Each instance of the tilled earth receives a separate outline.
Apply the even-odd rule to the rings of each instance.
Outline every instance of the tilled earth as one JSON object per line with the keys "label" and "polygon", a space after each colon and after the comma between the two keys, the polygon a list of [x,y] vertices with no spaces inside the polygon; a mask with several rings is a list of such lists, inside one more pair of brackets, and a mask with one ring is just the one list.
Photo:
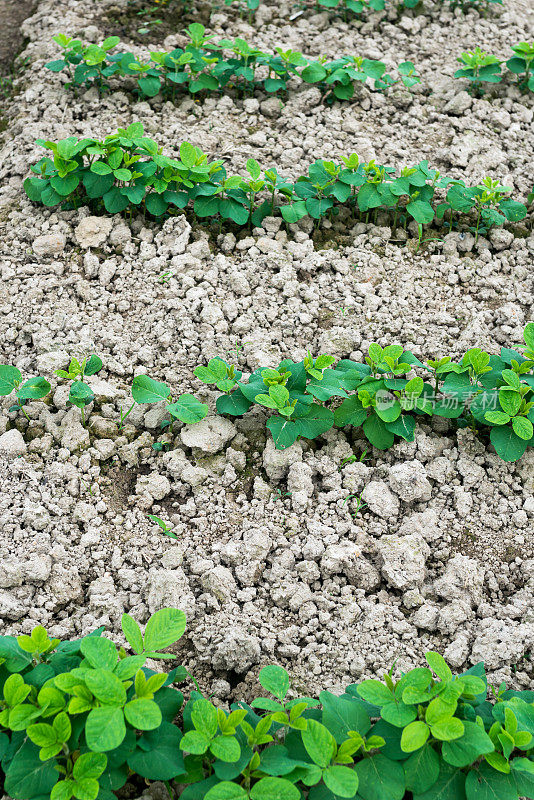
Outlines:
{"label": "tilled earth", "polygon": [[[212,15],[209,28],[220,36],[241,36],[262,47],[288,46],[313,56],[352,53],[394,64],[413,59],[423,80],[411,93],[394,88],[386,97],[362,88],[355,101],[327,106],[316,87],[292,90],[286,102],[264,97],[140,102],[119,82],[104,99],[90,91],[73,94],[43,65],[57,54],[51,37],[59,31],[97,42],[116,30],[121,14],[124,45],[140,54],[183,43],[181,30],[140,45],[124,1],[43,0],[23,26],[29,62],[4,105],[0,163],[0,362],[16,365],[27,376],[41,373],[54,384],[51,401],[28,406],[29,423],[10,412],[8,397],[0,405],[0,613],[4,632],[27,632],[38,623],[60,637],[76,636],[104,623],[118,637],[124,609],[142,622],[161,606],[180,606],[188,614],[188,631],[177,652],[207,690],[222,699],[252,693],[260,665],[277,661],[289,670],[299,691],[312,693],[383,672],[396,658],[399,670],[420,663],[426,649],[439,649],[457,670],[484,659],[493,681],[532,688],[534,636],[534,454],[531,449],[518,464],[506,464],[470,430],[456,432],[441,420],[418,426],[415,442],[398,444],[387,453],[372,450],[356,433],[338,431],[278,453],[265,433],[265,418],[260,412],[235,421],[212,417],[191,429],[176,423],[162,434],[163,408],[136,407],[122,432],[117,427],[120,406],[128,409],[132,377],[142,372],[167,382],[175,393],[189,391],[213,404],[215,395],[192,376],[195,365],[237,349],[243,371],[313,352],[361,359],[370,341],[401,343],[421,357],[460,356],[469,347],[519,346],[524,325],[532,318],[534,237],[527,226],[513,234],[500,228],[476,244],[470,232],[453,233],[414,252],[413,241],[392,241],[387,225],[324,226],[317,234],[305,221],[287,233],[278,219],[267,219],[262,230],[220,236],[180,216],[160,224],[117,217],[84,221],[90,210],[59,211],[33,206],[23,194],[22,181],[42,152],[34,140],[104,135],[137,120],[172,155],[186,139],[238,172],[250,156],[294,179],[316,158],[335,158],[352,153],[400,168],[425,158],[444,173],[476,182],[492,174],[524,201],[534,182],[533,99],[506,83],[482,99],[472,99],[452,77],[459,53],[478,44],[505,59],[510,44],[533,37],[533,11],[529,1],[509,0],[486,17],[426,0],[424,14],[380,14],[348,23],[310,10],[289,24],[290,3],[265,2],[250,26],[229,9]],[[66,408],[68,390],[53,374],[75,354],[100,354],[105,368],[92,382],[96,396],[85,430],[77,409]],[[178,540],[170,540],[147,517],[150,512],[171,523]],[[172,443],[159,453],[151,446],[158,440]]]}

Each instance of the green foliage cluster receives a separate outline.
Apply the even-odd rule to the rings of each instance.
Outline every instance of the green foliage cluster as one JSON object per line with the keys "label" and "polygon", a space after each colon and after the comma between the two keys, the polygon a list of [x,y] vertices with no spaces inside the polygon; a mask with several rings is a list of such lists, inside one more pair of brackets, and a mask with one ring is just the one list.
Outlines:
{"label": "green foliage cluster", "polygon": [[[334,427],[358,426],[372,446],[383,450],[393,446],[396,436],[413,442],[417,417],[439,416],[456,421],[458,427],[471,426],[475,431],[489,429],[489,438],[500,458],[506,461],[517,461],[529,446],[534,446],[534,323],[527,323],[524,332],[524,354],[502,347],[499,357],[475,348],[467,351],[459,362],[448,356],[424,363],[400,345],[381,346],[373,342],[364,363],[343,359],[334,366],[335,358],[329,355],[308,356],[298,364],[286,358],[275,368],[257,368],[245,381],[242,371],[217,356],[206,365],[195,367],[194,374],[202,383],[215,386],[222,394],[217,398],[216,409],[221,415],[242,416],[255,404],[273,412],[266,423],[277,449],[284,449],[300,438],[314,439]],[[120,429],[136,404],[165,402],[170,418],[164,426],[177,419],[186,424],[198,423],[209,414],[209,407],[190,394],[182,394],[173,401],[169,386],[146,375],[137,375],[132,384],[133,403],[125,413],[121,410]],[[71,403],[81,408],[94,399],[93,391],[81,379],[103,365],[96,355],[80,363],[74,358],[68,372],[60,370],[56,373],[73,381],[69,397]],[[28,396],[17,396],[18,403],[12,409],[21,410],[24,400],[42,398],[50,391],[50,385],[41,377],[26,382]],[[21,384],[20,372],[9,365],[0,365],[0,394],[9,394]],[[407,377],[408,373],[420,370],[424,376]]]}
{"label": "green foliage cluster", "polygon": [[[182,89],[194,95],[201,93],[221,92],[230,87],[234,87],[245,95],[259,88],[273,94],[287,91],[289,79],[296,77],[305,83],[317,84],[328,100],[348,100],[354,95],[355,83],[371,80],[375,90],[384,92],[399,82],[408,88],[420,82],[412,62],[405,62],[399,65],[397,79],[386,73],[384,62],[346,55],[332,62],[324,58],[310,60],[297,51],[275,48],[275,54],[269,54],[251,46],[243,39],[214,41],[201,23],[192,23],[186,32],[191,40],[184,49],[176,49],[171,52],[151,52],[149,61],[144,61],[127,52],[114,54],[108,52],[120,43],[119,37],[109,37],[100,45],[84,45],[80,39],[71,39],[63,34],[53,37],[63,50],[62,58],[48,63],[45,67],[54,72],[68,70],[71,86],[95,86],[100,90],[106,87],[109,77],[135,77],[138,93],[144,97],[152,97],[161,92],[164,97],[175,99],[177,89]],[[260,79],[257,75],[258,67],[264,75]],[[225,57],[224,52],[231,53],[231,57]]]}
{"label": "green foliage cluster", "polygon": [[[276,369],[259,367],[244,381],[241,372],[218,357],[195,369],[195,376],[204,383],[216,386],[222,393],[216,401],[217,412],[239,417],[256,404],[273,411],[266,424],[278,449],[284,449],[300,438],[312,439],[335,427],[360,426],[365,437],[377,449],[387,449],[393,445],[396,437],[413,442],[417,416],[439,416],[454,420],[461,427],[489,428],[489,438],[500,458],[506,461],[516,461],[534,441],[534,323],[528,323],[524,331],[525,355],[503,347],[499,356],[489,354],[478,348],[470,349],[458,363],[448,356],[424,363],[400,345],[381,346],[372,342],[364,364],[344,359],[333,366],[335,359],[327,354],[314,358],[310,353],[299,364],[285,358]],[[406,377],[413,369],[422,371],[425,376]]]}
{"label": "green foliage cluster", "polygon": [[[394,231],[399,220],[405,227],[412,218],[417,224],[421,241],[424,225],[449,215],[449,227],[453,225],[453,214],[471,214],[477,221],[471,229],[477,234],[507,221],[519,221],[527,215],[526,206],[508,197],[511,190],[488,178],[476,187],[467,187],[463,181],[443,177],[424,160],[413,167],[402,169],[398,177],[394,177],[395,170],[372,161],[365,163],[354,153],[339,164],[329,160],[318,160],[309,167],[308,173],[291,182],[280,176],[275,168],[264,170],[253,158],[247,161],[247,177],[228,174],[221,160],[210,162],[200,149],[185,142],[179,147],[179,159],[164,156],[156,141],[144,136],[142,123],[135,123],[103,139],[69,137],[58,142],[38,140],[54,156],[41,158],[31,169],[35,176],[25,179],[24,188],[30,200],[49,206],[62,205],[69,208],[87,204],[94,210],[113,214],[138,207],[156,217],[192,206],[193,214],[200,219],[212,218],[237,224],[260,226],[265,217],[279,212],[288,224],[308,216],[317,221],[327,215],[332,219],[344,206],[354,216],[367,219],[380,210],[391,212]],[[438,189],[446,196],[441,202],[435,202]]]}
{"label": "green foliage cluster", "polygon": [[483,52],[479,46],[472,51],[463,52],[456,60],[464,66],[455,72],[455,77],[469,80],[468,91],[475,96],[483,96],[485,89],[484,84],[492,83],[499,83],[507,76],[501,72],[501,65],[505,63],[507,70],[517,76],[517,84],[521,91],[534,91],[534,75],[532,71],[534,60],[534,43],[522,42],[511,46],[514,55],[505,62],[490,54]]}
{"label": "green foliage cluster", "polygon": [[132,772],[154,780],[167,779],[183,771],[183,759],[179,748],[180,732],[171,724],[183,703],[183,695],[169,685],[187,675],[182,667],[165,674],[156,673],[145,666],[147,659],[175,658],[160,652],[181,638],[185,629],[185,614],[177,609],[164,609],[155,613],[148,622],[143,636],[137,623],[126,613],[122,620],[123,631],[135,655],[131,656],[102,635],[102,628],[80,640],[65,642],[50,638],[40,625],[28,636],[0,636],[0,754],[5,793],[18,800],[114,800],[116,791],[124,785]]}
{"label": "green foliage cluster", "polygon": [[78,641],[60,642],[39,626],[28,636],[0,636],[0,755],[5,791],[15,800],[113,800],[130,776],[166,782],[170,796],[190,800],[405,800],[518,800],[519,796],[534,799],[534,691],[510,691],[501,683],[488,701],[488,684],[482,663],[455,677],[439,653],[426,653],[427,666],[414,668],[394,681],[392,669],[380,680],[367,680],[348,686],[341,696],[323,690],[318,697],[292,697],[290,677],[282,667],[273,665],[260,669],[259,683],[270,696],[233,704],[229,711],[219,708],[198,691],[192,691],[188,701],[170,684],[182,682],[188,674],[181,666],[167,674],[154,672],[145,666],[146,658],[175,658],[160,652],[178,640],[185,631],[185,615],[177,609],[163,609],[150,617],[143,636],[137,623],[126,613],[121,621],[124,634],[135,656],[115,647],[100,629]]}

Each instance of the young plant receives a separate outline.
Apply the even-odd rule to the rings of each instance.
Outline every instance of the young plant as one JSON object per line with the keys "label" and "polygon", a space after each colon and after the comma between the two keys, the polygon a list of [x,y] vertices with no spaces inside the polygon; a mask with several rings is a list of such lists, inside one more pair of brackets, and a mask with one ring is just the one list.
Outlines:
{"label": "young plant", "polygon": [[507,68],[513,73],[519,76],[518,81],[519,85],[522,90],[529,90],[534,92],[534,76],[532,73],[532,65],[534,61],[534,43],[522,42],[510,47],[514,51],[515,55],[506,62]]}
{"label": "young plant", "polygon": [[172,529],[172,526],[170,526],[159,517],[155,515],[147,514],[148,518],[153,522],[157,524],[161,529],[163,533],[173,539],[177,540],[178,538]]}
{"label": "young plant", "polygon": [[495,56],[487,54],[477,46],[474,51],[467,51],[463,53],[456,59],[464,66],[454,73],[454,77],[463,78],[467,78],[469,82],[468,91],[475,96],[480,96],[484,93],[483,83],[499,83],[502,79],[500,61]]}
{"label": "young plant", "polygon": [[103,366],[102,360],[94,354],[85,358],[80,362],[76,357],[72,357],[68,370],[57,369],[55,373],[60,378],[71,381],[68,401],[73,405],[80,409],[82,423],[85,427],[85,407],[94,401],[95,396],[90,386],[83,379],[89,377],[97,373]]}
{"label": "young plant", "polygon": [[42,399],[48,395],[51,389],[49,382],[45,379],[39,376],[28,379],[23,384],[21,372],[17,368],[10,365],[0,365],[0,396],[8,396],[15,392],[16,403],[8,409],[11,411],[21,411],[28,420],[30,420],[24,408],[24,404],[28,401]]}

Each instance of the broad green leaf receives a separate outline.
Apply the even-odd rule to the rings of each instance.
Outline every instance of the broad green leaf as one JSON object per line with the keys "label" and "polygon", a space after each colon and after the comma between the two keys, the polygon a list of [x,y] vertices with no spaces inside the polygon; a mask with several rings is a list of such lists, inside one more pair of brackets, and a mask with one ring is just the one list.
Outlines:
{"label": "broad green leaf", "polygon": [[463,719],[464,732],[463,736],[452,741],[444,741],[442,748],[442,755],[444,760],[450,764],[457,767],[465,767],[476,762],[479,757],[494,750],[493,744],[490,738],[487,734],[478,724]]}
{"label": "broad green leaf", "polygon": [[100,707],[90,711],[85,724],[85,736],[88,747],[95,752],[101,753],[113,750],[121,744],[126,734],[126,729],[123,712],[121,708],[111,707]]}
{"label": "broad green leaf", "polygon": [[146,698],[136,698],[126,703],[124,710],[124,714],[127,721],[136,729],[145,731],[152,730],[159,727],[162,721],[162,714],[160,709],[154,701]]}
{"label": "broad green leaf", "polygon": [[251,800],[299,800],[301,794],[298,788],[288,780],[276,777],[266,777],[257,782],[251,789],[250,794]]}
{"label": "broad green leaf", "polygon": [[140,375],[133,378],[132,389],[132,396],[135,401],[140,404],[149,403],[156,403],[162,400],[167,400],[170,395],[170,390],[164,383],[158,382],[146,375]]}
{"label": "broad green leaf", "polygon": [[41,399],[49,393],[51,389],[50,383],[42,377],[35,377],[27,380],[17,391],[17,397],[20,399]]}
{"label": "broad green leaf", "polygon": [[54,761],[50,760],[44,762],[39,760],[39,748],[30,741],[26,741],[15,754],[13,759],[7,768],[3,789],[12,798],[37,798],[41,800],[47,797],[60,776],[55,768]]}
{"label": "broad green leaf", "polygon": [[159,728],[145,733],[137,740],[137,747],[127,760],[128,765],[134,772],[142,777],[152,780],[169,780],[185,772],[183,755],[180,749],[181,734],[178,727],[168,722],[163,722]]}
{"label": "broad green leaf", "polygon": [[490,436],[491,442],[500,458],[507,462],[512,462],[518,460],[525,452],[527,445],[527,441],[518,436],[511,427],[507,426],[491,427]]}
{"label": "broad green leaf", "polygon": [[234,763],[238,761],[241,755],[241,748],[238,740],[233,736],[227,736],[221,735],[215,737],[210,744],[210,750],[215,757],[225,762]]}
{"label": "broad green leaf", "polygon": [[107,669],[94,669],[87,672],[85,676],[85,682],[87,687],[98,700],[107,705],[114,705],[118,706],[123,705],[126,701],[126,692],[122,683],[113,672]]}
{"label": "broad green leaf", "polygon": [[138,623],[128,614],[124,613],[121,619],[121,627],[126,639],[136,654],[142,653],[143,649],[143,637]]}
{"label": "broad green leaf", "polygon": [[182,636],[185,630],[186,624],[186,616],[182,610],[171,608],[164,608],[154,613],[147,623],[144,636],[144,645],[145,651],[153,652],[165,649],[179,640]]}
{"label": "broad green leaf", "polygon": [[198,422],[205,418],[209,411],[209,407],[190,394],[185,393],[179,396],[176,402],[167,406],[167,411],[174,417],[187,424],[193,424]]}
{"label": "broad green leaf", "polygon": [[459,770],[447,764],[442,762],[440,768],[438,779],[429,789],[425,790],[421,793],[414,793],[414,800],[466,800],[465,787],[465,774]]}
{"label": "broad green leaf", "polygon": [[403,764],[406,782],[406,788],[415,795],[426,791],[434,785],[438,779],[440,768],[440,759],[437,753],[430,744],[426,744],[411,755]]}
{"label": "broad green leaf", "polygon": [[222,781],[211,788],[204,796],[205,800],[247,800],[248,796],[247,792],[238,784],[230,781]]}
{"label": "broad green leaf", "polygon": [[91,636],[87,636],[80,642],[80,650],[94,669],[112,670],[116,666],[118,659],[118,653],[114,644],[109,640],[102,637]]}
{"label": "broad green leaf", "polygon": [[301,732],[302,740],[308,754],[315,764],[322,768],[327,767],[330,763],[336,750],[336,743],[333,736],[325,726],[313,719],[308,719],[307,728]]}
{"label": "broad green leaf", "polygon": [[466,778],[465,788],[467,800],[518,800],[518,795],[513,776],[509,774],[505,774],[498,772],[485,763],[483,763],[477,768],[469,771]]}
{"label": "broad green leaf", "polygon": [[275,665],[269,665],[260,670],[258,678],[260,683],[264,689],[272,694],[280,700],[284,699],[289,689],[290,684],[288,672],[282,667]]}
{"label": "broad green leaf", "polygon": [[402,733],[401,740],[401,747],[404,752],[411,753],[423,747],[427,740],[430,734],[429,726],[424,722],[419,720],[412,722],[405,727]]}
{"label": "broad green leaf", "polygon": [[370,719],[362,703],[355,699],[340,697],[324,690],[319,696],[322,707],[322,722],[332,734],[339,745],[348,738],[348,732],[353,730],[365,737],[371,726]]}
{"label": "broad green leaf", "polygon": [[380,707],[389,703],[393,700],[393,695],[389,688],[379,680],[373,679],[366,680],[357,686],[357,692],[364,700],[372,704]]}
{"label": "broad green leaf", "polygon": [[357,773],[352,769],[346,766],[333,765],[323,772],[323,778],[324,782],[331,792],[340,797],[345,798],[350,798],[354,797],[358,789],[359,782]]}
{"label": "broad green leaf", "polygon": [[0,396],[7,396],[13,391],[21,380],[21,372],[16,368],[10,365],[0,365]]}
{"label": "broad green leaf", "polygon": [[380,753],[371,757],[358,762],[355,767],[359,780],[358,795],[365,800],[402,800],[405,793],[405,780],[403,768],[400,763],[393,761]]}

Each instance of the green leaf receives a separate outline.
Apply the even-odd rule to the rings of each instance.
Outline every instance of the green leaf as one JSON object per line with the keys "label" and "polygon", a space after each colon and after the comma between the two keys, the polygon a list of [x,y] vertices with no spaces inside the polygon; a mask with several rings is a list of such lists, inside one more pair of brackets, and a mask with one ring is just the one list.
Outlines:
{"label": "green leaf", "polygon": [[222,781],[211,788],[204,796],[204,800],[247,800],[248,796],[247,792],[238,784],[230,781]]}
{"label": "green leaf", "polygon": [[176,402],[167,406],[167,411],[174,417],[187,424],[192,424],[197,423],[206,417],[209,411],[209,407],[190,394],[185,393],[179,396]]}
{"label": "green leaf", "polygon": [[98,700],[107,705],[123,705],[126,701],[126,692],[122,683],[113,672],[107,669],[94,669],[87,672],[85,676],[85,682],[88,689]]}
{"label": "green leaf", "polygon": [[534,433],[534,429],[533,425],[531,421],[525,417],[518,417],[520,416],[512,418],[512,426],[514,433],[522,439],[527,441],[531,439]]}
{"label": "green leaf", "polygon": [[452,741],[445,741],[442,746],[442,756],[445,761],[455,767],[466,767],[476,762],[479,757],[494,750],[493,744],[489,736],[477,723],[466,720],[463,720],[464,732],[463,736]]}
{"label": "green leaf", "polygon": [[485,763],[483,763],[478,768],[470,770],[467,775],[465,786],[467,800],[518,800],[518,795],[513,776],[509,774],[505,774],[498,772]]}
{"label": "green leaf", "polygon": [[430,651],[425,654],[425,659],[434,673],[443,681],[447,682],[452,680],[453,676],[451,671],[444,659],[439,653]]}
{"label": "green leaf", "polygon": [[135,401],[140,404],[149,403],[155,403],[169,398],[170,394],[170,390],[164,383],[158,382],[145,375],[138,375],[133,379],[132,388],[132,396]]}
{"label": "green leaf", "polygon": [[405,780],[403,768],[400,764],[379,753],[371,757],[358,762],[355,767],[359,780],[358,794],[365,800],[402,800],[405,792]]}
{"label": "green leaf", "polygon": [[380,681],[375,679],[369,679],[371,680],[366,680],[357,686],[357,693],[367,702],[380,707],[389,703],[393,700],[393,695],[389,688]]}
{"label": "green leaf", "polygon": [[127,703],[124,708],[124,714],[127,721],[135,728],[139,730],[152,730],[159,727],[162,721],[162,714],[160,709],[154,701],[146,698],[135,698]]}
{"label": "green leaf", "polygon": [[79,408],[82,408],[90,403],[94,400],[94,394],[90,387],[82,381],[75,381],[71,386],[68,399],[73,405]]}
{"label": "green leaf", "polygon": [[260,670],[258,678],[260,683],[264,689],[272,694],[280,700],[283,700],[287,694],[290,685],[289,676],[285,669],[276,665],[269,665]]}
{"label": "green leaf", "polygon": [[141,777],[153,780],[170,780],[186,771],[182,753],[180,749],[181,734],[178,727],[168,722],[163,722],[159,728],[145,733],[137,740],[137,748],[127,759],[128,767]]}
{"label": "green leaf", "polygon": [[353,396],[344,400],[339,407],[334,410],[334,423],[336,427],[343,427],[346,425],[351,425],[355,427],[361,426],[367,417],[367,409],[363,408],[362,404],[357,396]]}
{"label": "green leaf", "polygon": [[381,710],[381,716],[386,722],[397,727],[403,727],[407,725],[415,719],[417,715],[416,709],[411,706],[395,700],[383,706]]}
{"label": "green leaf", "polygon": [[437,753],[430,744],[426,744],[411,755],[403,764],[406,782],[406,789],[414,794],[425,792],[435,784],[438,778],[440,770],[440,759]]}
{"label": "green leaf", "polygon": [[27,380],[17,391],[17,397],[20,399],[40,399],[46,396],[51,391],[51,384],[42,377],[35,377]]}
{"label": "green leaf", "polygon": [[388,429],[383,421],[373,412],[367,417],[362,426],[364,434],[372,445],[378,449],[383,450],[387,449],[393,445],[394,441],[394,435]]}
{"label": "green leaf", "polygon": [[363,736],[368,732],[371,726],[370,719],[362,703],[354,699],[349,699],[341,697],[326,691],[322,691],[319,696],[322,707],[322,722],[332,734],[339,745],[348,738],[348,731],[355,730]]}
{"label": "green leaf", "polygon": [[401,740],[401,747],[404,752],[411,753],[423,747],[431,733],[428,726],[425,722],[417,720],[412,722],[405,727],[402,733]]}
{"label": "green leaf", "polygon": [[507,462],[513,462],[519,459],[525,452],[527,445],[527,441],[518,436],[511,427],[507,426],[491,427],[490,437],[491,442],[500,458]]}
{"label": "green leaf", "polygon": [[451,741],[460,738],[464,732],[464,724],[460,719],[450,716],[452,717],[437,720],[437,721],[431,724],[431,731],[434,738],[443,741]]}
{"label": "green leaf", "polygon": [[143,649],[143,637],[138,623],[128,614],[124,613],[121,619],[121,627],[126,639],[136,654],[142,653]]}
{"label": "green leaf", "polygon": [[182,636],[185,630],[186,624],[186,616],[184,612],[178,609],[170,608],[164,608],[154,613],[147,623],[144,636],[144,645],[145,651],[153,652],[165,649],[179,640]]}
{"label": "green leaf", "polygon": [[227,736],[221,735],[214,738],[210,744],[210,749],[213,755],[222,761],[230,763],[234,763],[238,761],[241,755],[241,748],[238,740],[233,736]]}
{"label": "green leaf", "polygon": [[3,789],[13,798],[36,798],[42,800],[48,796],[59,777],[54,761],[50,760],[44,762],[39,760],[39,748],[30,741],[26,741],[20,748],[7,768]]}
{"label": "green leaf", "polygon": [[325,726],[313,719],[309,719],[307,723],[307,728],[301,732],[302,740],[308,754],[314,763],[323,768],[327,767],[330,763],[336,750],[336,743],[333,736]]}
{"label": "green leaf", "polygon": [[392,422],[388,422],[384,425],[389,432],[399,436],[405,440],[410,442],[414,441],[414,437],[416,422],[413,416],[405,414],[400,416]]}
{"label": "green leaf", "polygon": [[300,74],[302,80],[308,83],[316,83],[323,80],[328,75],[326,70],[319,62],[309,62],[308,64]]}
{"label": "green leaf", "polygon": [[428,789],[419,794],[414,793],[414,800],[466,800],[465,787],[465,776],[459,769],[455,769],[442,761],[438,778],[436,782]]}
{"label": "green leaf", "polygon": [[101,637],[93,636],[87,636],[80,642],[80,649],[82,653],[87,659],[93,668],[97,669],[112,670],[116,666],[118,659],[118,653],[114,644],[109,640]]}
{"label": "green leaf", "polygon": [[10,365],[0,365],[0,396],[6,396],[10,394],[20,382],[22,377],[21,372],[16,368]]}
{"label": "green leaf", "polygon": [[242,393],[239,389],[229,395],[225,394],[216,399],[216,410],[221,414],[228,414],[234,416],[241,416],[249,410],[252,404]]}
{"label": "green leaf", "polygon": [[276,415],[274,415],[267,420],[266,426],[271,432],[276,449],[282,450],[288,447],[294,443],[298,437],[300,432],[299,422]]}
{"label": "green leaf", "polygon": [[90,711],[85,724],[85,736],[88,747],[95,752],[101,753],[113,750],[121,744],[126,734],[126,729],[123,712],[121,708],[109,707],[100,707]]}
{"label": "green leaf", "polygon": [[218,725],[217,720],[217,711],[211,702],[204,698],[199,698],[194,702],[191,714],[191,719],[196,729],[209,739],[213,738],[216,734]]}
{"label": "green leaf", "polygon": [[335,795],[345,798],[350,798],[354,797],[358,789],[359,782],[357,773],[352,769],[346,766],[335,765],[328,768],[323,774],[323,779],[325,784]]}
{"label": "green leaf", "polygon": [[[257,782],[252,788],[250,792],[250,796],[252,800],[299,800],[301,794],[298,788],[288,780],[276,777],[266,777]],[[239,794],[238,798],[242,797]]]}

